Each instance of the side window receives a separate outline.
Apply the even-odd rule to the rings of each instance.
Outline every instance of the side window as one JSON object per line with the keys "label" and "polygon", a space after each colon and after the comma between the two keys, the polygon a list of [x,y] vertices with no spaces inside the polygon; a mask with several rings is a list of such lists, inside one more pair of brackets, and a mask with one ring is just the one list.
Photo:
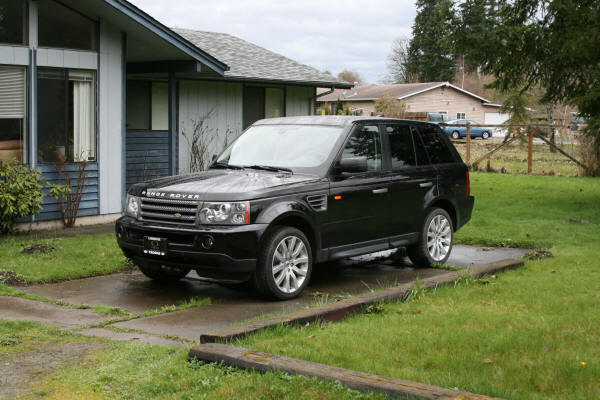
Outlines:
{"label": "side window", "polygon": [[354,131],[346,144],[342,154],[342,159],[356,157],[367,157],[368,171],[376,171],[381,170],[381,147],[378,126],[358,126]]}
{"label": "side window", "polygon": [[385,128],[389,138],[391,154],[392,169],[398,169],[407,166],[416,166],[416,159],[411,132],[409,127],[405,125],[390,125]]}
{"label": "side window", "polygon": [[430,164],[426,151],[417,128],[415,127],[411,127],[411,131],[412,133],[415,150],[417,165],[421,166]]}
{"label": "side window", "polygon": [[420,134],[424,145],[431,162],[434,164],[449,163],[456,162],[451,151],[447,144],[438,133],[435,127],[426,125],[419,127]]}

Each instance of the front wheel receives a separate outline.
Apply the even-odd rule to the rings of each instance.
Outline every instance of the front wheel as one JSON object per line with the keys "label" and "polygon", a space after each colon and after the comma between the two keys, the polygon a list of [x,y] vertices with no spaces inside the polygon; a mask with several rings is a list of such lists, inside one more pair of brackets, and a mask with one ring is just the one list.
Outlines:
{"label": "front wheel", "polygon": [[261,248],[253,280],[255,288],[263,295],[280,300],[292,299],[300,295],[308,283],[312,270],[312,254],[309,241],[301,231],[295,228],[280,226],[273,229],[265,239]]}
{"label": "front wheel", "polygon": [[189,268],[175,267],[170,266],[161,264],[159,263],[145,262],[137,264],[142,273],[148,277],[156,281],[164,283],[173,283],[178,281],[184,277],[188,274],[190,270]]}
{"label": "front wheel", "polygon": [[419,237],[419,242],[413,245],[407,247],[408,257],[416,267],[428,267],[436,263],[445,263],[449,257],[453,246],[453,230],[452,221],[449,215],[444,209],[438,208],[432,208],[428,214]]}
{"label": "front wheel", "polygon": [[457,131],[453,131],[451,135],[452,138],[455,139],[459,139],[460,137],[460,133]]}
{"label": "front wheel", "polygon": [[488,131],[484,131],[482,134],[482,139],[484,139],[484,140],[489,138],[490,137],[490,133]]}

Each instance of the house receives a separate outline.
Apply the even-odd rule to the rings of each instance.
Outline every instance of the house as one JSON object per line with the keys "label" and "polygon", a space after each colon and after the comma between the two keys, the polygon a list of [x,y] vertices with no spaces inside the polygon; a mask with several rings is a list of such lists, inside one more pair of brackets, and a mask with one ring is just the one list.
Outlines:
{"label": "house", "polygon": [[[18,159],[32,168],[38,168],[49,182],[57,182],[56,162],[59,155],[67,158],[69,170],[76,171],[78,162],[87,161],[87,180],[79,211],[79,222],[90,223],[113,220],[120,214],[126,190],[132,184],[148,178],[187,172],[191,169],[189,141],[194,132],[202,137],[204,163],[256,120],[265,117],[305,115],[312,113],[318,87],[349,89],[351,85],[309,67],[227,34],[170,29],[125,0],[10,0],[0,2],[0,123],[0,160]],[[35,222],[59,219],[59,206],[54,198],[46,198],[42,212],[30,219]]]}
{"label": "house", "polygon": [[339,99],[344,102],[348,102],[351,108],[356,114],[369,116],[376,115],[374,108],[376,100],[384,95],[390,95],[406,105],[406,111],[410,113],[442,113],[447,114],[449,119],[471,119],[484,124],[500,124],[508,119],[508,115],[501,112],[499,104],[493,104],[488,100],[458,87],[447,82],[430,82],[422,83],[356,86],[350,90],[340,88],[318,97],[318,104],[322,105],[327,101],[330,105]]}

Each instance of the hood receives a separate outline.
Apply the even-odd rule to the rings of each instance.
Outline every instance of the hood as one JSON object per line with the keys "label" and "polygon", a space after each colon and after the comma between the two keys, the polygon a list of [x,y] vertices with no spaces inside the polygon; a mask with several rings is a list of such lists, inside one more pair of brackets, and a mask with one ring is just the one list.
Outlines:
{"label": "hood", "polygon": [[175,176],[158,179],[135,185],[130,190],[130,194],[148,197],[158,197],[185,200],[220,201],[233,201],[250,200],[274,195],[278,193],[312,181],[321,181],[318,177],[311,175],[281,173],[266,171],[260,171],[248,169],[240,170],[218,169],[192,174]]}

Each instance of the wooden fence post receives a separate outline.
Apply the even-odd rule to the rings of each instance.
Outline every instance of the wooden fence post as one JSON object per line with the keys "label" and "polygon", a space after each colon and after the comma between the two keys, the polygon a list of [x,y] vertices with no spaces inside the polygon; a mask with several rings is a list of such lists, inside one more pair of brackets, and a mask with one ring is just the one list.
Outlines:
{"label": "wooden fence post", "polygon": [[529,128],[528,131],[528,174],[532,174],[532,159],[533,141],[533,134]]}
{"label": "wooden fence post", "polygon": [[467,164],[470,162],[471,138],[471,127],[470,123],[467,123],[466,132],[466,162]]}

